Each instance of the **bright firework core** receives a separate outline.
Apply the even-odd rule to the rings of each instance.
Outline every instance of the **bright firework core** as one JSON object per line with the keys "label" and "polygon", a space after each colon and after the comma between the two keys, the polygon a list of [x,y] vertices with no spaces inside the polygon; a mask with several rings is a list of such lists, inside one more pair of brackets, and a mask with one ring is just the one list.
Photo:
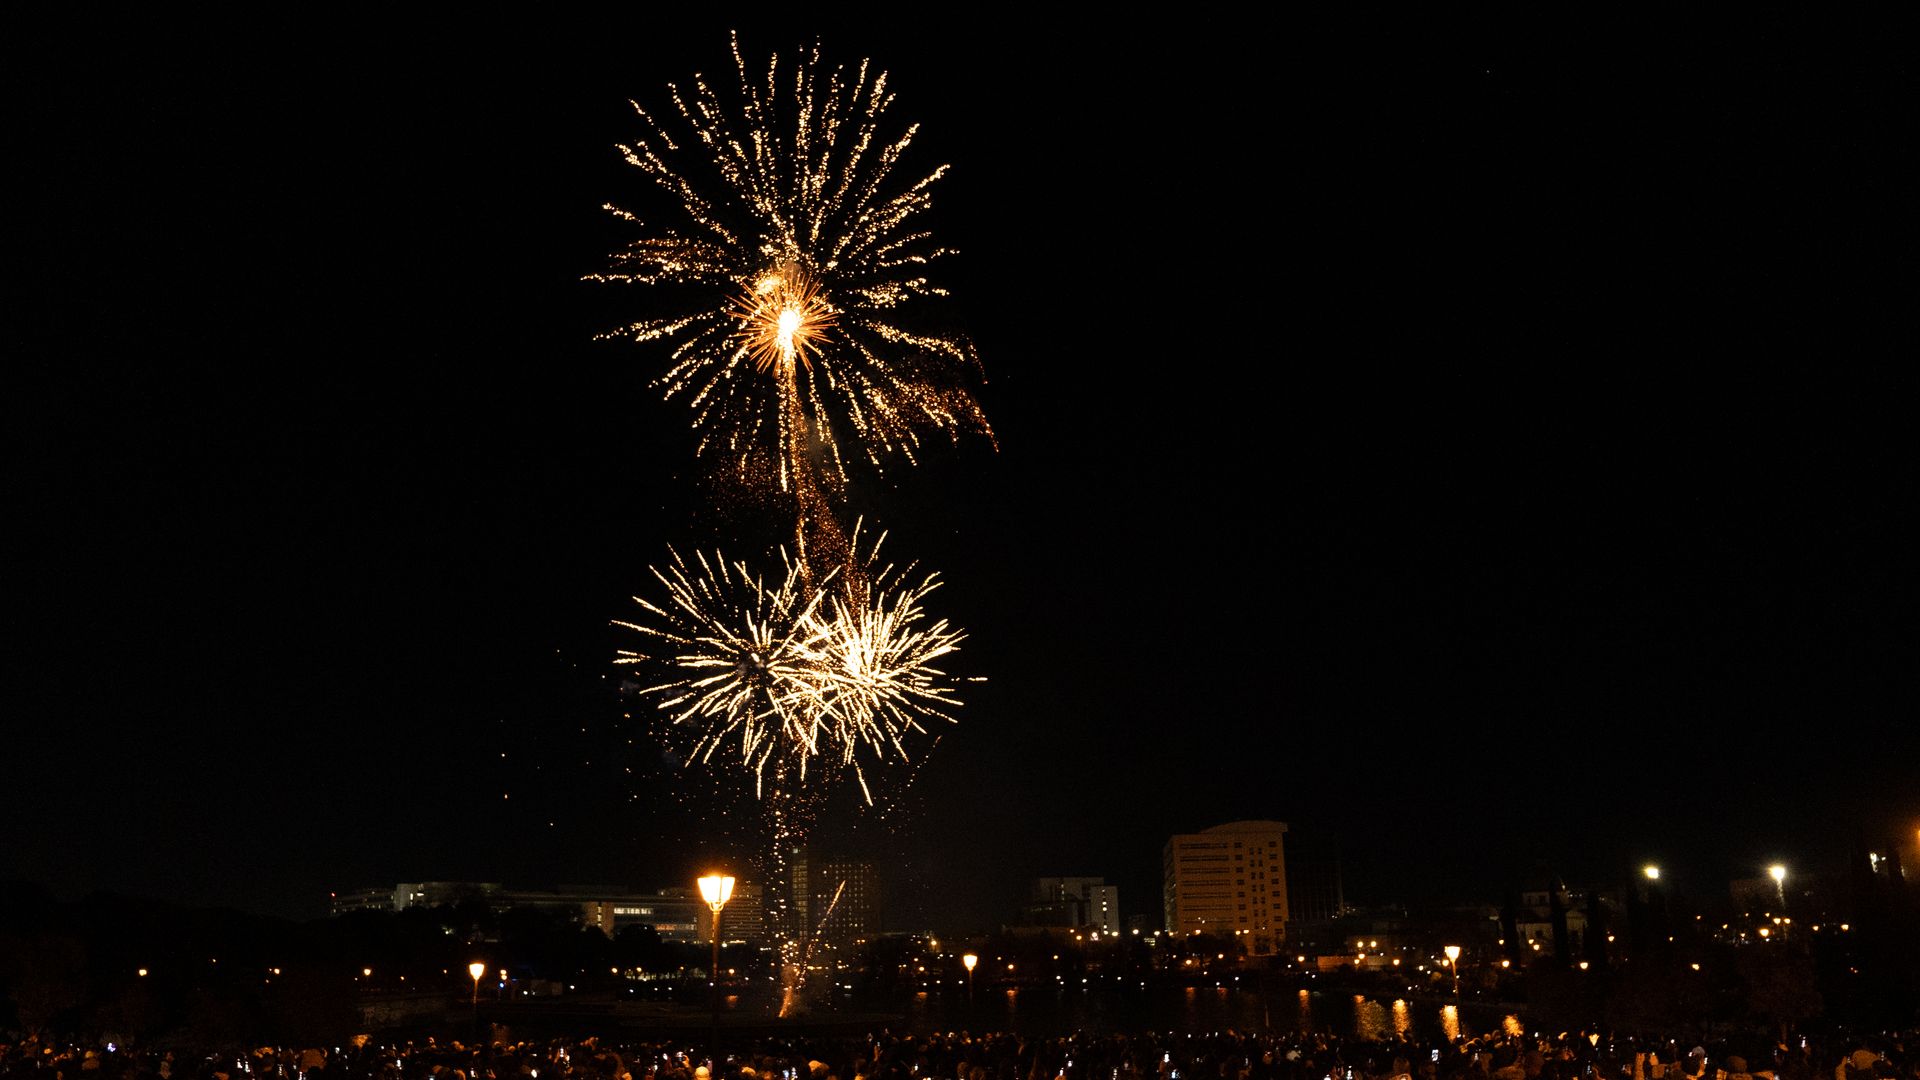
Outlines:
{"label": "bright firework core", "polygon": [[736,333],[740,348],[752,357],[758,370],[766,372],[777,363],[790,367],[796,361],[810,368],[812,356],[817,355],[826,331],[835,323],[836,313],[810,278],[790,264],[761,277],[747,294],[735,300],[735,317],[742,323]]}

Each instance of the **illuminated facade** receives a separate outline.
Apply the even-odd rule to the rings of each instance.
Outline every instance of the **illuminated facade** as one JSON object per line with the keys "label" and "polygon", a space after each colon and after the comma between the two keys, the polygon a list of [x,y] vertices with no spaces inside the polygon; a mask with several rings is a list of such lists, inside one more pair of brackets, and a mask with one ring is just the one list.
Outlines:
{"label": "illuminated facade", "polygon": [[1089,928],[1109,933],[1120,933],[1121,924],[1116,887],[1097,877],[1060,877],[1034,879],[1026,915],[1031,925],[1073,928]]}
{"label": "illuminated facade", "polygon": [[[412,907],[432,907],[478,899],[497,912],[519,907],[576,909],[580,914],[581,925],[598,929],[609,937],[628,927],[652,928],[664,942],[699,943],[711,940],[712,915],[693,888],[684,886],[646,892],[607,886],[565,886],[550,890],[510,890],[497,883],[446,882],[419,882],[333,894],[331,910],[335,916],[363,910],[402,911]],[[766,932],[761,886],[752,882],[739,882],[725,910],[721,927],[724,940],[736,942],[765,940]]]}
{"label": "illuminated facade", "polygon": [[402,911],[415,906],[434,907],[470,900],[494,901],[504,888],[497,883],[455,882],[427,882],[399,883],[391,889],[393,911]]}
{"label": "illuminated facade", "polygon": [[[721,915],[721,938],[727,942],[758,942],[767,940],[763,889],[759,884],[745,881],[738,881]],[[697,906],[698,934],[701,940],[711,940],[713,919],[712,911],[702,903]]]}
{"label": "illuminated facade", "polygon": [[881,904],[879,875],[873,863],[849,858],[821,857],[797,852],[789,858],[790,885],[799,925],[825,943],[844,945],[877,937]]}
{"label": "illuminated facade", "polygon": [[1242,942],[1243,951],[1255,955],[1272,955],[1285,943],[1288,914],[1285,850],[1286,823],[1256,820],[1227,823],[1198,833],[1173,835],[1163,849],[1164,908],[1168,932],[1178,934],[1206,933],[1233,936]]}
{"label": "illuminated facade", "polygon": [[392,911],[394,903],[394,890],[389,887],[374,887],[340,892],[330,893],[329,915],[336,917],[356,911]]}

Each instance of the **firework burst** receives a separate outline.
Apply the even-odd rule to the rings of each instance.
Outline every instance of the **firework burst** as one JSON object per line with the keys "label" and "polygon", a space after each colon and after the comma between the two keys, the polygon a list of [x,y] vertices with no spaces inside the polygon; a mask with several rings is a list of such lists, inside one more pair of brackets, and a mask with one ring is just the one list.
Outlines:
{"label": "firework burst", "polygon": [[719,554],[697,554],[691,565],[675,551],[670,567],[652,570],[667,595],[664,607],[637,596],[634,600],[651,618],[646,622],[616,620],[615,625],[646,635],[654,642],[645,650],[619,649],[615,664],[649,665],[662,671],[662,681],[641,689],[679,730],[693,732],[687,760],[709,761],[723,747],[734,745],[759,782],[775,755],[791,754],[801,767],[818,752],[826,709],[817,672],[826,637],[816,613],[822,594],[804,587],[798,564],[786,560],[782,576],[772,582]]}
{"label": "firework burst", "polygon": [[688,308],[601,335],[673,343],[670,367],[658,382],[668,396],[690,403],[701,453],[724,456],[746,472],[771,466],[781,488],[801,487],[803,514],[822,513],[804,488],[818,483],[837,490],[846,484],[849,445],[878,471],[892,454],[914,462],[924,433],[992,432],[960,377],[979,370],[972,344],[956,334],[912,328],[914,314],[947,293],[928,277],[928,266],[948,253],[917,225],[946,166],[906,181],[895,176],[917,128],[887,137],[887,113],[895,98],[882,71],[822,65],[817,47],[785,67],[775,55],[761,77],[750,72],[735,38],[732,51],[738,91],[725,97],[700,75],[688,87],[668,86],[673,110],[660,118],[633,104],[646,126],[641,138],[619,150],[669,197],[671,223],[653,224],[614,206],[607,209],[649,233],[613,256],[613,268],[590,279],[687,287]]}
{"label": "firework burst", "polygon": [[[956,711],[955,682],[941,667],[966,636],[924,608],[938,576],[879,562],[880,540],[862,554],[858,525],[849,537],[834,512],[860,462],[880,472],[895,458],[915,463],[925,437],[992,432],[967,386],[980,370],[971,342],[926,323],[945,294],[928,272],[948,252],[922,225],[944,167],[906,176],[902,164],[917,129],[890,124],[887,76],[868,67],[823,66],[817,47],[784,66],[777,56],[752,73],[733,39],[734,84],[723,93],[701,76],[667,90],[672,108],[654,115],[635,103],[643,134],[620,151],[664,196],[658,221],[607,206],[641,232],[595,280],[659,286],[657,314],[601,336],[669,344],[670,360],[656,385],[691,408],[698,453],[731,465],[730,492],[752,491],[793,519],[793,556],[781,551],[781,572],[764,576],[715,552],[652,570],[664,597],[635,600],[642,614],[615,622],[644,641],[615,659],[655,678],[639,692],[654,705],[646,722],[682,765],[708,767],[717,787],[742,800],[750,771],[764,844],[763,872],[778,882],[787,852],[804,840],[848,772],[857,780],[868,812],[885,813],[890,789],[877,801],[866,770],[879,763],[908,762],[910,744]],[[768,916],[779,929],[787,1016],[805,979],[805,928],[777,901]]]}
{"label": "firework burst", "polygon": [[954,722],[954,681],[938,664],[964,641],[965,633],[928,615],[922,603],[940,584],[936,574],[917,575],[916,566],[878,566],[882,535],[867,553],[855,586],[829,580],[807,585],[796,561],[783,557],[784,572],[777,579],[755,574],[743,563],[701,555],[653,571],[667,595],[664,605],[634,597],[648,618],[614,624],[649,637],[649,647],[620,650],[615,663],[644,666],[659,672],[659,680],[640,689],[684,740],[686,761],[710,764],[717,753],[737,756],[754,774],[759,794],[768,776],[805,780],[810,764],[851,771],[869,805],[874,801],[863,766],[866,761],[909,760],[908,740],[935,722]]}
{"label": "firework burst", "polygon": [[957,650],[966,635],[943,619],[931,620],[922,601],[940,585],[937,573],[918,578],[913,564],[901,568],[877,565],[884,533],[864,559],[867,570],[844,588],[833,590],[822,623],[824,663],[821,670],[842,762],[852,767],[868,801],[872,801],[857,754],[863,747],[878,759],[910,759],[904,737],[927,733],[926,722],[956,722],[951,710],[958,706],[952,679],[936,663]]}

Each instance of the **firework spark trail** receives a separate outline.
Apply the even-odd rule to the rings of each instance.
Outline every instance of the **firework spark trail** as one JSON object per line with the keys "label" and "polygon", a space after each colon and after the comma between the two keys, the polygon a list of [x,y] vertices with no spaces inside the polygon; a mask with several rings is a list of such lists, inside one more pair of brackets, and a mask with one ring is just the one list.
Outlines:
{"label": "firework spark trail", "polygon": [[784,966],[792,973],[791,977],[783,977],[783,993],[778,1015],[783,1019],[796,1015],[805,987],[805,976],[810,967],[811,954],[814,944],[822,934],[847,885],[847,881],[844,877],[839,883],[812,932],[801,941],[789,936],[782,944]]}
{"label": "firework spark trail", "polygon": [[878,471],[892,454],[915,462],[924,431],[993,433],[961,379],[980,370],[972,344],[959,335],[911,327],[910,316],[926,302],[948,295],[927,276],[928,265],[951,253],[917,225],[946,166],[904,183],[894,177],[918,127],[889,139],[882,131],[893,96],[883,72],[822,64],[817,46],[788,67],[770,57],[763,80],[751,74],[736,37],[731,47],[738,86],[730,103],[701,75],[687,88],[668,86],[673,111],[660,117],[633,103],[645,129],[621,154],[668,196],[673,222],[651,226],[625,210],[607,209],[649,233],[614,255],[612,269],[589,279],[687,287],[697,309],[639,321],[599,336],[673,342],[668,369],[657,385],[691,406],[699,453],[729,456],[742,473],[766,470],[784,491],[801,487],[802,538],[832,519],[809,483],[840,492],[848,481],[848,441]]}

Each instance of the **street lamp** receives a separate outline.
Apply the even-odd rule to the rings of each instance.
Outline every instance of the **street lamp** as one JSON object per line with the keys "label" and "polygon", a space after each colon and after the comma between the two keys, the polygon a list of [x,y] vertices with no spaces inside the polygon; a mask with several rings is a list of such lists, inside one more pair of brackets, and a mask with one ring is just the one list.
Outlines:
{"label": "street lamp", "polygon": [[468,970],[473,982],[471,1005],[475,1031],[478,1031],[477,996],[479,982],[486,970],[486,964],[477,960],[468,965]]}
{"label": "street lamp", "polygon": [[969,999],[969,1008],[972,1008],[974,997],[974,978],[973,973],[979,959],[978,955],[971,953],[963,954],[962,961],[968,975]]}
{"label": "street lamp", "polygon": [[712,1019],[712,1041],[709,1048],[717,1070],[719,1059],[717,1053],[720,1002],[718,981],[720,937],[722,909],[730,899],[735,882],[733,876],[714,873],[697,879],[702,898],[713,913],[712,942],[712,961],[710,972]]}
{"label": "street lamp", "polygon": [[1660,877],[1660,869],[1657,865],[1649,864],[1643,868],[1644,875],[1648,880],[1657,882]]}
{"label": "street lamp", "polygon": [[1772,864],[1768,870],[1768,874],[1775,882],[1780,901],[1783,907],[1785,906],[1784,887],[1784,880],[1787,874],[1787,868],[1781,864]]}
{"label": "street lamp", "polygon": [[1460,986],[1458,961],[1462,951],[1459,945],[1446,945],[1443,950],[1448,959],[1453,972],[1454,992],[1457,1008],[1460,998]]}

